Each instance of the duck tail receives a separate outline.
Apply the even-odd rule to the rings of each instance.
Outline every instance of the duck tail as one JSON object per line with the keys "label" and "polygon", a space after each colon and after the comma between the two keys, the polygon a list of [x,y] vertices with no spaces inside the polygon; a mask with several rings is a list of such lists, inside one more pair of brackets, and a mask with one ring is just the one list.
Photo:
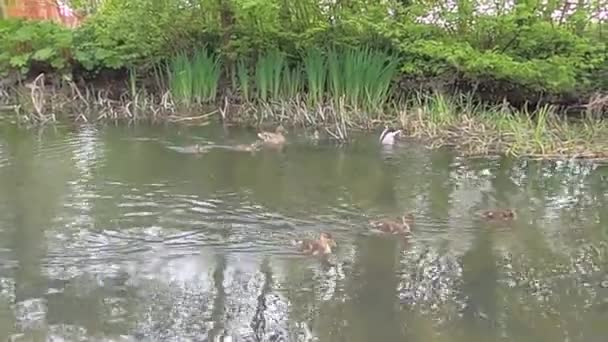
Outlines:
{"label": "duck tail", "polygon": [[389,128],[385,126],[385,127],[380,136],[379,140],[381,143],[384,139],[389,130]]}

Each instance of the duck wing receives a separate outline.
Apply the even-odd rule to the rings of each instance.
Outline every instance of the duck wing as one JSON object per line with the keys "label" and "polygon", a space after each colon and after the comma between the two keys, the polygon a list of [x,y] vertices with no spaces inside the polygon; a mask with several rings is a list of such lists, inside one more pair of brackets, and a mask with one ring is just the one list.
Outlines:
{"label": "duck wing", "polygon": [[397,232],[402,228],[402,224],[398,222],[388,219],[380,219],[382,220],[374,221],[370,222],[371,226],[383,232],[388,233],[393,233]]}
{"label": "duck wing", "polygon": [[270,140],[272,137],[272,133],[266,132],[260,132],[257,134],[258,138],[259,138],[263,140]]}

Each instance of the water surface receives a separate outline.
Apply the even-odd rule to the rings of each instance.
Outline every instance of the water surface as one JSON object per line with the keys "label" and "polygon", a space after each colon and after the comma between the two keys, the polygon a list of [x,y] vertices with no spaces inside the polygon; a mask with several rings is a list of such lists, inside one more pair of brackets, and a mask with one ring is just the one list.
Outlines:
{"label": "water surface", "polygon": [[[214,126],[199,128],[169,127],[53,127],[28,131],[0,125],[0,340],[139,341],[605,341],[608,331],[608,165],[569,161],[545,162],[504,158],[463,158],[446,149],[432,151],[408,141],[390,150],[379,147],[375,136],[360,135],[349,146],[309,141],[303,132],[290,131],[290,142],[283,150],[265,149],[254,154],[219,148],[200,155],[186,152],[194,144],[231,146],[255,140],[255,131]],[[399,215],[411,210],[417,219],[411,239],[381,236],[369,231],[367,223],[371,218]],[[300,255],[289,240],[317,235],[321,231],[331,231],[339,245],[334,256],[323,259]],[[477,211],[495,207],[516,207],[518,219],[509,224],[491,224],[476,218]]]}

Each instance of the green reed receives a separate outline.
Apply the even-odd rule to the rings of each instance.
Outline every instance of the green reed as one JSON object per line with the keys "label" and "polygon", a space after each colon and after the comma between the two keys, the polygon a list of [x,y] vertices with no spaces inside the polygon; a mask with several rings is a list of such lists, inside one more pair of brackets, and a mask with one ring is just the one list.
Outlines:
{"label": "green reed", "polygon": [[384,52],[366,48],[358,48],[354,49],[329,49],[327,59],[328,81],[327,91],[333,100],[343,99],[346,105],[357,110],[374,111],[379,112],[387,102],[390,95],[390,88],[393,80],[397,73],[398,61],[395,57]]}
{"label": "green reed", "polygon": [[269,53],[259,56],[255,68],[255,86],[258,99],[264,102],[274,99],[279,99],[281,92],[281,84],[283,79],[282,74],[286,63],[284,54],[278,51],[271,51]]}
{"label": "green reed", "polygon": [[317,49],[311,49],[304,54],[303,58],[303,66],[306,79],[306,83],[307,87],[309,104],[314,106],[322,103],[325,96],[328,67],[325,57],[321,51]]}
{"label": "green reed", "polygon": [[386,102],[388,102],[390,96],[392,83],[398,72],[399,61],[395,56],[382,52],[376,52],[370,51],[369,63],[365,75],[364,87],[367,107],[371,110],[380,110]]}
{"label": "green reed", "polygon": [[201,104],[214,102],[216,100],[221,73],[222,68],[220,57],[210,52],[206,49],[203,49],[196,51],[191,61],[193,74],[193,96],[196,103]]}
{"label": "green reed", "polygon": [[251,83],[251,79],[248,68],[248,65],[246,61],[241,58],[237,63],[236,67],[236,71],[240,94],[242,101],[247,102],[251,99],[251,91],[250,87]]}
{"label": "green reed", "polygon": [[283,73],[281,87],[281,94],[283,99],[288,100],[293,99],[298,97],[303,90],[303,80],[302,75],[303,75],[301,67],[298,65],[291,67],[287,66],[283,69]]}
{"label": "green reed", "polygon": [[410,101],[414,108],[419,108],[425,119],[429,125],[433,125],[433,127],[440,127],[448,125],[455,121],[457,115],[461,110],[454,99],[440,92],[435,92],[430,94],[422,93],[416,93]]}
{"label": "green reed", "polygon": [[202,49],[195,52],[191,57],[183,53],[179,53],[172,58],[168,67],[168,75],[170,91],[175,100],[182,105],[202,104],[211,103],[216,100],[222,68],[220,58],[206,49]]}
{"label": "green reed", "polygon": [[171,60],[168,67],[168,76],[171,94],[177,103],[188,106],[192,104],[193,98],[193,73],[191,59],[184,53],[177,53]]}
{"label": "green reed", "polygon": [[137,82],[137,77],[138,77],[137,73],[137,69],[134,67],[129,67],[128,70],[128,85],[130,96],[133,100],[137,95],[138,93]]}

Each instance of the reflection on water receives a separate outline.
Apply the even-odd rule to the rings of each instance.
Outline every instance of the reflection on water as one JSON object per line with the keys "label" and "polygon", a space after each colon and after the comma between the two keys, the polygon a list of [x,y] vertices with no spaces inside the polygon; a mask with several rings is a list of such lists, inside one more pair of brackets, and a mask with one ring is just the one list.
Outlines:
{"label": "reflection on water", "polygon": [[[182,153],[183,148],[194,144],[230,146],[249,143],[256,137],[253,131],[213,127],[197,128],[55,127],[32,133],[3,125],[0,133],[0,340],[29,341],[38,339],[125,341],[485,341],[604,341],[608,333],[608,228],[608,166],[574,161],[544,162],[503,158],[462,158],[447,150],[429,151],[410,142],[389,149],[379,146],[375,136],[362,136],[347,146],[310,142],[304,135],[291,133],[287,148],[238,154],[228,148],[213,148],[202,154]],[[369,231],[367,223],[373,217],[399,215],[413,210],[417,218],[412,239],[380,236]],[[317,235],[321,230],[333,233],[339,244],[336,254],[324,259],[301,256],[289,242],[294,238]],[[512,223],[489,224],[475,216],[479,210],[496,207],[515,207],[519,217]]]}

